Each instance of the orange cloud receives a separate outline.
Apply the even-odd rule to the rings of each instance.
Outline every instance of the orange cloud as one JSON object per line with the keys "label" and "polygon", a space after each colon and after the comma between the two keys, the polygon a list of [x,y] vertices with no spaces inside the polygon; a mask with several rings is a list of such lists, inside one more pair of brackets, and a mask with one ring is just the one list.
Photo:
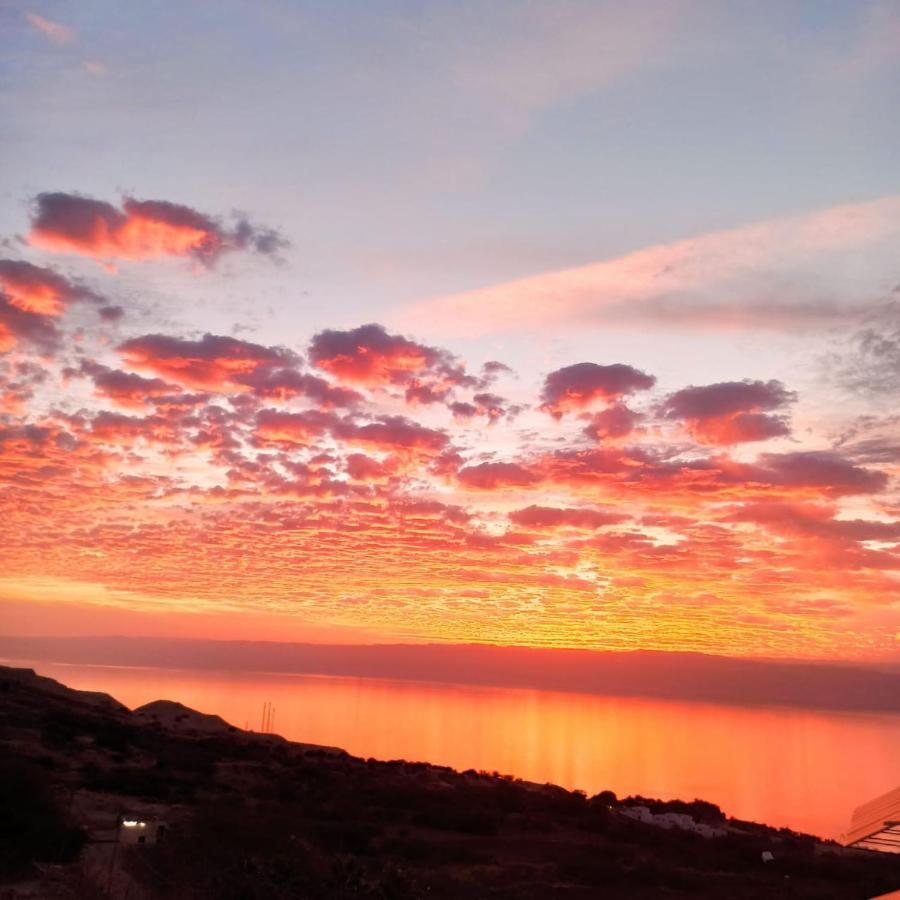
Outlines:
{"label": "orange cloud", "polygon": [[612,509],[580,508],[568,508],[564,509],[532,505],[509,513],[509,520],[517,525],[534,528],[549,528],[568,527],[586,529],[594,529],[609,525],[622,523],[630,518],[627,514]]}
{"label": "orange cloud", "polygon": [[155,402],[181,393],[182,388],[158,378],[146,378],[136,374],[113,369],[93,363],[84,363],[80,370],[71,373],[85,375],[92,378],[97,396],[113,401],[118,406],[135,409],[145,408],[150,402]]}
{"label": "orange cloud", "polygon": [[69,303],[84,299],[99,299],[97,295],[85,288],[74,284],[50,269],[34,265],[25,261],[0,259],[0,291],[11,304],[24,312],[45,316],[60,316]]}
{"label": "orange cloud", "polygon": [[59,346],[61,335],[52,317],[28,311],[22,309],[20,304],[11,302],[4,294],[0,292],[0,352],[7,352],[17,346],[21,339],[37,347],[44,353],[50,354]]}
{"label": "orange cloud", "polygon": [[16,339],[12,331],[7,325],[0,321],[0,354],[8,352],[16,346]]}
{"label": "orange cloud", "polygon": [[309,445],[331,428],[333,424],[329,417],[318,412],[292,413],[268,409],[263,409],[256,416],[256,436],[260,441],[278,444],[294,444]]}
{"label": "orange cloud", "polygon": [[558,419],[566,412],[583,410],[598,401],[607,402],[621,398],[637,391],[647,390],[655,384],[656,378],[625,364],[599,365],[587,361],[562,368],[547,375],[543,386],[541,409]]}
{"label": "orange cloud", "polygon": [[293,363],[294,356],[284,349],[268,347],[234,338],[207,334],[198,340],[187,340],[159,334],[151,334],[129,340],[119,347],[119,352],[125,362],[135,368],[149,370],[183,385],[198,388],[231,391],[251,391],[254,377],[263,372]]}
{"label": "orange cloud", "polygon": [[[145,335],[128,338],[117,349],[125,367],[113,366],[115,349],[58,330],[62,363],[46,366],[31,341],[0,361],[0,511],[4,524],[4,574],[20,583],[37,577],[98,586],[99,604],[153,603],[177,613],[210,608],[281,618],[301,613],[317,627],[362,629],[379,639],[511,643],[576,647],[685,649],[763,655],[874,656],[889,647],[897,625],[892,605],[900,592],[900,529],[888,469],[836,449],[735,455],[717,443],[686,443],[679,428],[702,428],[741,416],[781,416],[794,398],[779,382],[750,381],[686,387],[643,409],[641,429],[622,398],[650,388],[653,378],[627,365],[561,368],[544,384],[544,401],[562,414],[558,425],[535,413],[522,428],[490,409],[510,409],[503,399],[474,387],[490,428],[478,428],[452,405],[469,399],[407,407],[408,415],[395,414],[412,382],[464,371],[446,351],[401,338],[434,354],[362,341],[382,358],[368,372],[383,389],[361,394],[334,382],[367,366],[351,348],[348,364],[311,376],[293,351],[222,336]],[[4,297],[8,312],[54,325],[60,317],[25,311]]]}
{"label": "orange cloud", "polygon": [[659,502],[678,502],[698,506],[714,497],[750,498],[756,496],[784,496],[819,498],[874,494],[883,491],[889,482],[884,472],[853,464],[836,453],[805,451],[761,454],[754,463],[739,462],[726,456],[707,458],[684,457],[646,448],[609,446],[594,449],[564,450],[508,462],[488,462],[462,467],[457,473],[458,482],[465,487],[504,491],[560,485],[619,498],[632,497]]}
{"label": "orange cloud", "polygon": [[191,257],[207,265],[215,261],[222,253],[242,249],[268,254],[275,253],[286,245],[284,239],[271,229],[259,230],[242,220],[232,229],[227,229],[215,220],[189,207],[164,201],[124,199],[121,210],[109,203],[73,194],[56,192],[39,194],[35,199],[29,242],[34,246],[53,251],[75,253],[102,260],[111,259],[147,260],[163,256]]}
{"label": "orange cloud", "polygon": [[[8,352],[21,340],[38,347],[46,354],[52,353],[59,344],[61,337],[57,322],[69,306],[78,301],[100,302],[101,298],[94,292],[61,276],[52,270],[20,260],[0,259],[0,353]],[[102,307],[98,312],[104,315]]]}
{"label": "orange cloud", "polygon": [[336,424],[333,431],[335,436],[353,446],[366,446],[372,448],[402,453],[439,453],[449,445],[449,436],[444,432],[422,426],[401,416],[385,416],[373,422],[360,424],[344,421]]}
{"label": "orange cloud", "polygon": [[589,424],[584,428],[584,434],[597,441],[614,440],[627,437],[633,433],[643,417],[622,403],[614,403],[606,409],[592,414],[588,420]]}
{"label": "orange cloud", "polygon": [[374,385],[406,380],[411,374],[422,372],[440,360],[441,352],[397,335],[390,335],[379,325],[367,325],[348,331],[338,331],[328,330],[316,335],[311,344],[309,356],[313,364],[346,381]]}
{"label": "orange cloud", "polygon": [[784,414],[771,415],[772,411],[780,410],[796,399],[796,395],[786,390],[779,381],[763,382],[746,380],[741,382],[726,382],[700,387],[688,387],[669,395],[662,405],[663,414],[670,419],[679,419],[685,422],[692,436],[701,443],[727,445],[765,440],[790,435],[790,429]]}
{"label": "orange cloud", "polygon": [[429,405],[437,403],[451,402],[452,391],[457,387],[484,388],[494,376],[493,370],[480,378],[468,375],[464,367],[445,350],[425,345],[396,334],[390,334],[381,325],[369,324],[348,331],[326,330],[314,336],[309,349],[309,362],[344,382],[378,388],[397,387],[405,389],[404,397],[411,405]]}
{"label": "orange cloud", "polygon": [[65,291],[56,278],[40,277],[42,273],[37,268],[26,263],[18,263],[10,261],[0,261],[0,287],[13,305],[24,311],[45,315],[58,316],[63,312],[65,301]]}

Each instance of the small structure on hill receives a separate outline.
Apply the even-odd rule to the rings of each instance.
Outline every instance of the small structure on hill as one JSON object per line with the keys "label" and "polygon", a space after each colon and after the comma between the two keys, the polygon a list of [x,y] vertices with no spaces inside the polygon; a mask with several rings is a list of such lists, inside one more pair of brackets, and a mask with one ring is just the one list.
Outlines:
{"label": "small structure on hill", "polygon": [[668,812],[655,814],[645,805],[631,805],[622,808],[620,811],[622,815],[640,822],[669,830],[674,829],[691,831],[706,838],[720,837],[726,835],[726,829],[695,821],[693,816],[682,813]]}

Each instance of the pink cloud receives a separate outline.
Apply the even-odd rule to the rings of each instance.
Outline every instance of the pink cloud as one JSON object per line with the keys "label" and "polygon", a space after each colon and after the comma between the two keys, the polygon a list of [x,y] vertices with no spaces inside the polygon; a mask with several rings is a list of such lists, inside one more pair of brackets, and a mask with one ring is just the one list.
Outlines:
{"label": "pink cloud", "polygon": [[655,377],[628,365],[619,363],[608,365],[583,362],[555,370],[546,376],[541,398],[543,403],[541,409],[559,420],[564,413],[586,409],[596,402],[609,402],[639,391],[650,389],[656,382]]}
{"label": "pink cloud", "polygon": [[398,311],[396,321],[418,330],[458,336],[602,323],[607,327],[634,327],[646,322],[662,322],[672,327],[785,329],[801,322],[810,328],[831,325],[882,288],[884,281],[900,275],[895,249],[900,233],[900,196],[865,203],[836,206],[819,212],[763,222],[644,248],[626,255],[575,268],[539,274],[459,294],[433,298]]}
{"label": "pink cloud", "polygon": [[46,38],[53,43],[61,45],[70,43],[75,40],[75,32],[70,27],[48,19],[30,11],[23,12],[24,17],[31,26],[42,34]]}
{"label": "pink cloud", "polygon": [[50,251],[79,254],[97,259],[118,259],[145,260],[167,256],[190,257],[210,266],[221,254],[237,250],[248,250],[263,254],[275,254],[286,245],[285,240],[274,230],[256,228],[242,220],[232,228],[226,228],[215,219],[187,206],[166,201],[124,198],[121,209],[104,201],[66,192],[44,192],[35,197],[29,243]]}
{"label": "pink cloud", "polygon": [[558,508],[533,505],[526,508],[508,513],[510,521],[519,526],[535,528],[550,528],[567,527],[592,530],[608,525],[621,523],[628,520],[629,516],[615,511],[591,508]]}
{"label": "pink cloud", "polygon": [[461,468],[457,474],[458,481],[464,486],[481,489],[489,489],[502,488],[514,486],[519,487],[532,485],[540,481],[540,476],[526,468],[516,463],[502,462],[486,462]]}
{"label": "pink cloud", "polygon": [[668,418],[684,421],[691,435],[700,443],[726,445],[763,440],[790,435],[790,429],[786,418],[782,413],[771,415],[772,411],[781,410],[796,399],[796,395],[789,391],[778,380],[765,382],[745,380],[740,382],[724,382],[699,387],[691,386],[670,394],[662,404],[662,414]]}
{"label": "pink cloud", "polygon": [[148,378],[132,373],[97,366],[91,374],[95,385],[97,396],[109,399],[121,406],[132,408],[143,408],[152,400],[166,397],[180,393],[181,388],[157,378]]}
{"label": "pink cloud", "polygon": [[263,409],[257,416],[256,437],[264,443],[296,445],[310,445],[333,425],[333,420],[327,415],[314,410],[301,413],[292,413],[269,409]]}
{"label": "pink cloud", "polygon": [[282,348],[268,347],[226,336],[206,334],[198,340],[183,339],[160,334],[150,334],[127,341],[119,347],[119,353],[128,364],[136,368],[148,370],[189,387],[222,390],[249,390],[261,375],[291,364],[294,360],[294,355]]}
{"label": "pink cloud", "polygon": [[351,445],[370,447],[377,450],[411,453],[421,452],[426,454],[437,453],[445,449],[449,443],[449,436],[442,431],[428,428],[401,416],[385,416],[373,422],[358,424],[345,420],[334,426],[333,435]]}
{"label": "pink cloud", "polygon": [[606,409],[592,414],[589,419],[589,423],[583,430],[584,434],[595,440],[613,440],[626,437],[632,434],[643,417],[622,403],[616,403],[611,405]]}

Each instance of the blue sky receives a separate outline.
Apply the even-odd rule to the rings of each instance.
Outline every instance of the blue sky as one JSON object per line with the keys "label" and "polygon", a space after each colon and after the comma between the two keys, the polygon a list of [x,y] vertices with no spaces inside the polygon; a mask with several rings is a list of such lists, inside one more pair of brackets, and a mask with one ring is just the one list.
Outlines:
{"label": "blue sky", "polygon": [[[7,35],[2,72],[4,231],[20,226],[21,205],[34,190],[73,189],[106,197],[126,189],[140,196],[175,196],[206,210],[238,206],[279,224],[292,238],[303,279],[349,308],[455,290],[610,257],[651,244],[896,192],[900,58],[889,32],[898,28],[897,4],[843,3],[327,3],[118,4],[80,3],[4,4],[1,21]],[[55,45],[22,16],[28,10],[72,28],[72,40]],[[83,70],[86,60],[107,68],[100,76]]]}
{"label": "blue sky", "polygon": [[[0,114],[5,126],[0,152],[0,232],[23,233],[30,198],[42,190],[68,190],[112,201],[123,194],[175,200],[218,215],[235,209],[281,230],[292,241],[281,265],[223,265],[224,279],[207,284],[176,271],[120,277],[145,302],[146,315],[195,329],[244,329],[266,340],[370,320],[420,327],[423,317],[406,320],[405,307],[436,297],[611,259],[651,246],[891,196],[898,192],[900,132],[900,6],[896,3],[725,3],[658,0],[644,3],[238,3],[193,4],[88,2],[4,3],[0,25],[9,37],[0,56]],[[504,352],[521,366],[545,366],[581,355],[626,352],[644,366],[668,365],[673,378],[703,379],[712,368],[741,378],[740,360],[750,354],[773,376],[787,376],[786,359],[821,357],[828,335],[795,347],[797,333],[734,332],[710,342],[705,332],[641,326],[609,336],[604,328],[557,323],[523,337],[512,331],[468,341],[465,327],[453,337],[455,351],[477,359]],[[883,253],[859,286],[860,300],[880,297],[898,273]],[[806,293],[814,293],[808,264],[799,276],[788,261],[778,289],[802,276]],[[838,254],[824,287],[856,265]],[[51,36],[34,25],[35,15],[63,28]],[[67,260],[70,269],[97,278],[93,265]]]}

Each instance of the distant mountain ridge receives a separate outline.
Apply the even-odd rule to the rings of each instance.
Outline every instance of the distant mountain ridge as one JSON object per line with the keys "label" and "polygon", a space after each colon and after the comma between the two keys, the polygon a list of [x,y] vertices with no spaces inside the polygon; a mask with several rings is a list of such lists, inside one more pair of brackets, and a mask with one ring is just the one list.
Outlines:
{"label": "distant mountain ridge", "polygon": [[699,654],[652,651],[606,652],[478,645],[343,645],[125,637],[0,637],[0,657],[12,660],[40,660],[60,663],[345,676],[538,689],[627,696],[641,696],[731,704],[780,705],[824,709],[900,713],[900,672],[833,663],[757,660]]}

